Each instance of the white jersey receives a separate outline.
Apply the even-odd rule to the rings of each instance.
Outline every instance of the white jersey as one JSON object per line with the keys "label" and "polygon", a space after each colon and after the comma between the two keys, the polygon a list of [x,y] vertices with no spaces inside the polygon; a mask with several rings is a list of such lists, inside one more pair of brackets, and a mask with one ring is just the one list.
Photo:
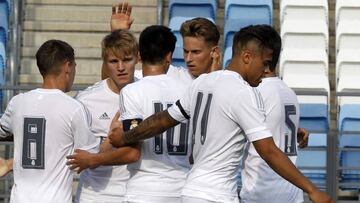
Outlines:
{"label": "white jersey", "polygon": [[[295,165],[297,154],[297,131],[299,124],[299,105],[295,93],[280,79],[276,77],[264,78],[258,88],[263,98],[266,112],[266,123],[269,129],[271,130],[275,144],[287,155]],[[255,147],[250,143],[248,154],[245,160],[245,166],[242,172],[242,181],[243,183],[240,195],[241,197],[241,202],[248,203],[296,203],[303,202],[303,194],[301,190],[284,179],[271,169],[268,165],[259,155],[256,151]]]}
{"label": "white jersey", "polygon": [[57,203],[72,202],[72,189],[73,173],[66,164],[66,156],[72,154],[74,149],[90,150],[96,153],[98,144],[95,139],[90,130],[90,117],[85,107],[80,103],[58,89],[36,89],[26,93],[17,95],[11,99],[1,119],[1,128],[0,132],[2,136],[10,133],[14,135],[14,163],[13,167],[14,175],[14,183],[11,195],[11,202],[34,202],[45,203],[52,202]]}
{"label": "white jersey", "polygon": [[[88,169],[82,172],[81,174],[78,188],[77,201],[84,202],[118,202],[122,201],[126,190],[126,183],[129,178],[129,173],[125,164],[122,166],[100,166],[95,169]],[[107,83],[108,78],[97,83],[78,94],[76,98],[88,108],[92,117],[92,128],[99,143],[103,141],[107,136],[112,119],[118,110],[119,108],[119,94],[114,93],[109,87]]]}
{"label": "white jersey", "polygon": [[[150,139],[145,140],[141,146],[141,156],[139,161],[128,165],[131,176],[127,184],[127,189],[126,196],[130,201],[143,202],[164,202],[163,200],[153,197],[175,197],[180,198],[181,190],[185,181],[186,175],[190,168],[189,159],[189,146],[188,129],[186,124],[181,124],[169,130],[162,134]],[[121,90],[120,97],[120,110],[121,118],[125,131],[130,129],[130,120],[132,125],[136,125],[135,119],[144,119],[155,113],[166,109],[178,99],[185,91],[185,83],[163,74],[155,76],[147,76],[135,83],[128,85]]]}
{"label": "white jersey", "polygon": [[172,76],[170,77],[176,78],[182,81],[188,85],[190,85],[195,78],[191,75],[188,69],[183,67],[178,67],[171,65],[170,64],[168,71],[167,70],[167,75]]}
{"label": "white jersey", "polygon": [[204,199],[217,202],[238,202],[237,187],[236,181],[238,172],[239,164],[244,150],[244,146],[247,139],[251,142],[271,136],[270,132],[266,127],[262,100],[260,95],[255,88],[250,87],[248,83],[237,73],[233,71],[223,70],[208,74],[204,74],[197,78],[192,84],[188,92],[176,104],[169,108],[168,112],[175,120],[182,121],[191,117],[190,122],[190,130],[192,137],[194,163],[187,177],[186,183],[181,195]]}

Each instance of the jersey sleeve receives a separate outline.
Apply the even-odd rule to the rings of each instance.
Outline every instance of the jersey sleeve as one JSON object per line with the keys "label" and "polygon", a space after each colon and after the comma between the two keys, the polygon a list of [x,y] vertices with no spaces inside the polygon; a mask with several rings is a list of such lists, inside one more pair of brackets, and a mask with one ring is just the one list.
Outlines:
{"label": "jersey sleeve", "polygon": [[99,148],[99,143],[94,135],[91,130],[91,116],[89,112],[85,106],[81,105],[73,115],[72,122],[72,130],[74,142],[74,148],[76,149],[80,149],[85,150],[91,152],[98,152]]}
{"label": "jersey sleeve", "polygon": [[270,131],[266,128],[265,117],[264,106],[263,101],[259,92],[254,88],[248,88],[237,93],[232,101],[231,110],[233,117],[240,126],[245,133],[246,136],[249,141],[252,142],[272,136]]}
{"label": "jersey sleeve", "polygon": [[13,113],[14,107],[14,103],[15,97],[12,99],[11,99],[4,113],[1,118],[0,123],[0,136],[1,138],[5,138],[12,135],[13,133],[11,129],[11,116]]}
{"label": "jersey sleeve", "polygon": [[191,100],[190,99],[191,91],[190,87],[183,95],[180,99],[175,102],[172,106],[167,109],[168,112],[172,118],[180,122],[186,122],[186,120],[190,119],[190,104]]}
{"label": "jersey sleeve", "polygon": [[137,101],[139,97],[138,97],[134,94],[131,93],[137,91],[132,91],[131,89],[124,87],[121,91],[119,96],[120,98],[119,106],[120,105],[119,109],[120,113],[120,120],[122,120],[123,124],[124,131],[127,131],[135,127],[143,120],[143,116],[144,114],[142,109],[139,103],[141,101]]}

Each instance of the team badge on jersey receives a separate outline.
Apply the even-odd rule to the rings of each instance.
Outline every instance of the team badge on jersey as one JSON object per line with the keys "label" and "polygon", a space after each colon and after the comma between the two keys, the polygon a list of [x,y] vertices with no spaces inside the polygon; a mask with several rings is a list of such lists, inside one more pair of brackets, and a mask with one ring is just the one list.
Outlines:
{"label": "team badge on jersey", "polygon": [[138,126],[138,124],[142,122],[142,119],[137,119],[137,118],[135,119],[131,119],[123,120],[123,127],[124,131],[127,131],[132,129]]}

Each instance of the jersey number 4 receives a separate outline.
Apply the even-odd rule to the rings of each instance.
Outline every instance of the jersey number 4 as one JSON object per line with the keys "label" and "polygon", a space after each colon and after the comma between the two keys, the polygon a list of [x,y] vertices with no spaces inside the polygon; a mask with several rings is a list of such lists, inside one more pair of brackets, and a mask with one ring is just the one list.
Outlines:
{"label": "jersey number 4", "polygon": [[[169,155],[187,155],[188,147],[188,127],[187,123],[181,123],[181,124],[169,129],[165,132],[166,136],[166,141],[167,151]],[[154,138],[154,150],[156,154],[163,154],[163,134],[157,135]],[[163,104],[161,103],[154,103],[154,105],[155,113],[159,112],[163,110]],[[171,107],[171,104],[168,104],[167,107]]]}
{"label": "jersey number 4", "polygon": [[[200,122],[200,141],[202,145],[205,143],[207,130],[208,119],[211,103],[213,95],[210,92],[207,97],[205,106],[203,112]],[[202,92],[198,92],[196,102],[195,110],[192,122],[193,126],[192,137],[192,142],[194,145],[195,141],[195,136],[198,120],[199,115],[201,106],[202,106],[203,97],[203,93]]]}
{"label": "jersey number 4", "polygon": [[46,122],[45,118],[31,118],[27,117],[29,118],[24,118],[23,140],[22,159],[22,167],[28,169],[45,169],[44,163],[44,159],[45,135],[45,127]]}

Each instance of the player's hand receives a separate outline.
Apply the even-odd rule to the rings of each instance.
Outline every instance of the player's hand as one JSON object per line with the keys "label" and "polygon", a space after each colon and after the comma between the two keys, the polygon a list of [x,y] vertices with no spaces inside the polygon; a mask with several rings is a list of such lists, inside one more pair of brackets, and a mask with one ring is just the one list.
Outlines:
{"label": "player's hand", "polygon": [[108,137],[110,141],[110,144],[114,146],[115,147],[120,147],[125,145],[125,144],[123,140],[124,131],[123,130],[123,126],[121,121],[119,121],[120,114],[118,111],[112,120],[109,133],[108,132]]}
{"label": "player's hand", "polygon": [[304,148],[308,146],[309,137],[309,133],[306,129],[302,128],[298,128],[297,138],[298,142],[299,149],[300,148]]}
{"label": "player's hand", "polygon": [[112,31],[119,29],[130,29],[131,26],[134,20],[131,17],[132,6],[128,4],[128,2],[123,1],[123,2],[118,4],[114,4],[112,7],[112,12],[110,24],[111,30]]}
{"label": "player's hand", "polygon": [[329,196],[325,193],[320,191],[321,190],[315,190],[314,192],[310,193],[309,192],[309,197],[312,202],[317,203],[333,203],[333,202]]}
{"label": "player's hand", "polygon": [[13,169],[13,159],[9,159],[7,160],[0,157],[0,177],[3,177],[4,176]]}
{"label": "player's hand", "polygon": [[71,170],[75,170],[78,174],[79,173],[83,170],[88,168],[93,169],[97,167],[95,165],[94,162],[93,156],[95,155],[87,151],[79,149],[76,149],[73,154],[66,157],[68,160],[66,163],[69,167]]}
{"label": "player's hand", "polygon": [[216,48],[216,49],[212,51],[211,58],[212,56],[212,62],[210,70],[210,72],[216,71],[221,69],[222,68],[221,66],[221,62],[222,60],[221,55],[218,48]]}

